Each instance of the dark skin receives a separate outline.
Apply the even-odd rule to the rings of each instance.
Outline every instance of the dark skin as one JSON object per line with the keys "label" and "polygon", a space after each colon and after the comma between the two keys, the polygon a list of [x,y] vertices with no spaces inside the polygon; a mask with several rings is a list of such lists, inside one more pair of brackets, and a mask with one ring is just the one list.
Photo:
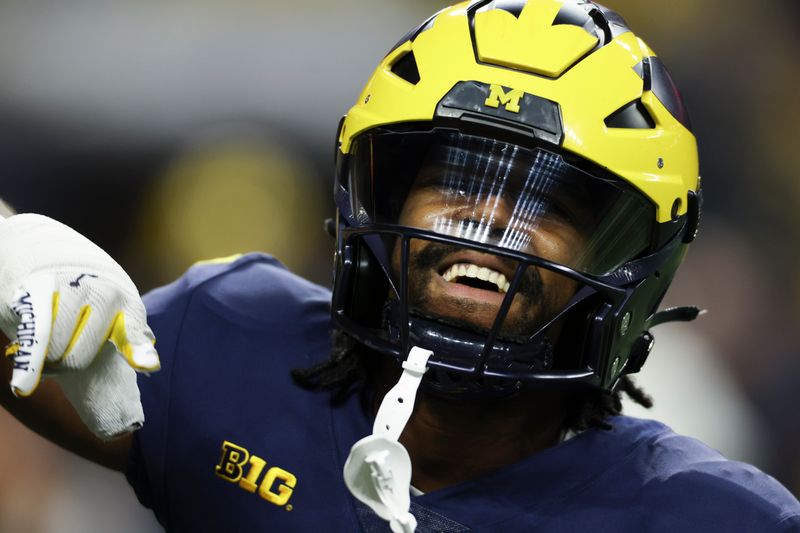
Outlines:
{"label": "dark skin", "polygon": [[[439,164],[429,164],[421,170],[407,197],[398,222],[404,226],[454,233],[451,228],[482,228],[464,231],[464,235],[472,239],[475,235],[512,234],[518,250],[563,264],[572,265],[587,241],[582,228],[586,216],[582,201],[566,193],[545,195],[530,203],[542,207],[535,224],[514,217],[518,198],[510,193],[499,196],[471,196],[438,176],[444,172]],[[442,317],[471,329],[489,330],[496,316],[504,294],[494,290],[470,290],[463,285],[446,282],[441,275],[455,263],[487,267],[504,275],[509,282],[514,275],[517,264],[493,255],[450,247],[449,252],[428,241],[413,239],[410,244],[410,306],[415,310],[429,316]],[[502,331],[507,335],[525,337],[535,331],[567,304],[577,289],[577,282],[546,269],[529,267],[522,281],[528,281],[515,296]],[[395,271],[399,271],[400,250],[396,248],[393,259]],[[431,261],[414,261],[418,257],[431,256]]]}
{"label": "dark skin", "polygon": [[[132,439],[130,434],[107,443],[93,435],[85,426],[57,384],[51,380],[43,379],[35,392],[29,398],[18,398],[13,395],[9,386],[0,386],[0,404],[23,424],[43,437],[84,458],[117,471],[124,471],[126,467]],[[10,359],[3,357],[0,360],[0,370],[3,382],[8,383],[11,378],[12,365]],[[5,347],[10,342],[0,331],[0,346]]]}
{"label": "dark skin", "polygon": [[452,402],[421,395],[414,413],[400,440],[408,450],[413,464],[412,484],[424,493],[472,479],[512,464],[537,452],[557,444],[561,440],[564,417],[563,400],[561,393],[525,393],[513,399],[486,401]]}
{"label": "dark skin", "polygon": [[[411,418],[400,439],[410,454],[413,467],[412,484],[425,493],[472,479],[510,465],[560,442],[564,431],[567,395],[564,391],[544,390],[528,390],[509,398],[453,401],[420,392]],[[474,329],[488,329],[496,317],[503,294],[491,294],[490,290],[467,288],[443,280],[442,273],[455,263],[470,263],[500,271],[510,279],[514,268],[489,255],[455,249],[449,253],[429,254],[438,258],[430,264],[414,261],[414,257],[423,254],[432,243],[416,239],[410,243],[409,296],[412,307],[428,315],[443,317],[453,322],[464,321]],[[576,282],[543,269],[538,269],[528,294],[521,292],[515,296],[503,331],[510,335],[522,335],[536,330],[566,304],[576,291]],[[461,204],[451,201],[459,192],[443,191],[437,180],[429,178],[436,169],[424,169],[408,196],[400,218],[399,224],[426,229],[442,228],[444,220],[452,227],[467,218],[476,219],[475,210],[463,207],[472,203],[461,198]],[[568,263],[584,241],[584,236],[563,218],[542,219],[531,231],[531,245],[541,249],[528,252],[543,254],[556,262]],[[400,376],[396,364],[386,359],[377,371],[375,413],[382,398]],[[491,213],[477,213],[483,219],[489,219],[499,227],[507,226],[513,210],[503,198],[484,200],[484,205],[492,206]],[[394,255],[394,269],[400,269],[400,255],[397,249]]]}
{"label": "dark skin", "polygon": [[[412,463],[412,485],[425,493],[473,479],[507,466],[558,443],[563,436],[565,395],[562,391],[526,391],[512,398],[485,400],[447,400],[419,391],[415,405],[414,412],[399,440],[408,450]],[[399,372],[395,363],[383,357],[373,380],[377,392],[373,407],[375,414],[383,397],[399,378]]]}

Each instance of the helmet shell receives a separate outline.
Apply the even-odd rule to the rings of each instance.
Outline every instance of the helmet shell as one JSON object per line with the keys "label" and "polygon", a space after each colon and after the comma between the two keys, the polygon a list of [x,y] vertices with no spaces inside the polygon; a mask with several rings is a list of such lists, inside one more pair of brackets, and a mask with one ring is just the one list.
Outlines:
{"label": "helmet shell", "polygon": [[[653,343],[649,328],[681,314],[658,315],[656,311],[696,231],[700,203],[697,146],[682,99],[662,62],[616,13],[594,2],[579,0],[481,0],[464,2],[442,10],[406,35],[382,60],[356,102],[341,121],[337,138],[337,178],[335,193],[339,219],[334,277],[333,321],[366,346],[403,360],[409,349],[408,338],[426,339],[436,345],[430,364],[467,376],[468,385],[484,391],[493,384],[479,380],[485,376],[495,380],[496,389],[504,393],[509,382],[580,383],[611,389],[622,374],[639,371]],[[348,182],[353,149],[363,139],[383,130],[402,131],[409,129],[449,128],[467,134],[550,150],[599,177],[621,180],[652,203],[653,229],[650,247],[608,275],[591,278],[562,266],[558,269],[605,295],[569,311],[567,326],[583,365],[570,374],[540,371],[532,365],[530,373],[492,373],[486,363],[495,348],[501,358],[518,347],[490,341],[434,323],[420,325],[419,317],[411,317],[401,295],[397,300],[401,312],[396,320],[378,324],[386,309],[391,267],[372,246],[381,231],[372,222],[360,220],[354,210],[354,198]],[[435,354],[461,347],[483,355],[460,366],[441,363]],[[406,245],[410,238],[443,239],[438,235],[398,226],[388,230]],[[516,258],[546,268],[539,257]],[[392,326],[399,330],[400,343],[391,343]],[[503,250],[482,250],[503,255]]]}
{"label": "helmet shell", "polygon": [[[697,144],[680,97],[665,68],[651,49],[626,26],[617,14],[592,2],[561,0],[466,2],[444,9],[407,36],[380,63],[355,104],[346,114],[339,133],[339,151],[347,155],[354,137],[373,128],[407,122],[434,122],[441,114],[440,103],[459,83],[469,81],[487,89],[487,99],[470,103],[476,112],[513,121],[520,113],[521,96],[532,95],[556,104],[561,120],[561,134],[556,141],[561,149],[608,170],[633,185],[655,204],[657,222],[666,222],[686,213],[688,192],[698,188]],[[639,112],[645,121],[615,121],[614,118]],[[617,127],[633,124],[640,127]]]}

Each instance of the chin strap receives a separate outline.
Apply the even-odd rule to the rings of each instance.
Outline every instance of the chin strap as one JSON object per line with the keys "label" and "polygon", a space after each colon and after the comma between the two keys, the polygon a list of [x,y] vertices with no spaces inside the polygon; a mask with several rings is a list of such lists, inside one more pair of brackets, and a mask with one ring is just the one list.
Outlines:
{"label": "chin strap", "polygon": [[379,408],[373,427],[373,434],[358,441],[352,448],[345,464],[343,474],[346,485],[353,496],[368,506],[379,516],[390,523],[391,530],[395,533],[413,533],[417,525],[416,518],[409,512],[410,502],[411,462],[407,451],[398,440],[412,413],[418,388],[427,369],[427,362],[433,352],[413,346],[408,357],[402,364],[403,372],[398,382],[385,396]]}

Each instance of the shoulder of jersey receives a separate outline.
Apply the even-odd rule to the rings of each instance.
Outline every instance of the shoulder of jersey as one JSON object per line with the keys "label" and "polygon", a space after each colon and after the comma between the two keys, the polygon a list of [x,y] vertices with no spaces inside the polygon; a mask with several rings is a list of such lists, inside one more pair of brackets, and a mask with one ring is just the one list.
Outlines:
{"label": "shoulder of jersey", "polygon": [[732,510],[738,507],[743,516],[760,517],[766,523],[772,517],[800,513],[800,503],[789,491],[773,478],[752,465],[725,458],[722,454],[696,439],[676,433],[664,424],[654,421],[623,417],[615,417],[614,430],[625,433],[637,443],[636,450],[628,459],[633,464],[640,463],[640,472],[651,479],[644,485],[650,489],[641,491],[642,497],[659,499],[668,496],[676,500],[686,499],[683,503],[688,509],[694,505],[701,505],[705,497],[713,496],[720,506],[727,506]]}
{"label": "shoulder of jersey", "polygon": [[150,313],[158,312],[161,303],[182,296],[191,296],[192,304],[198,304],[226,315],[239,315],[250,320],[269,320],[278,314],[285,318],[315,311],[329,313],[330,291],[291,272],[274,257],[261,253],[250,253],[199,262],[194,265],[180,278],[171,284],[151,292],[146,299]]}

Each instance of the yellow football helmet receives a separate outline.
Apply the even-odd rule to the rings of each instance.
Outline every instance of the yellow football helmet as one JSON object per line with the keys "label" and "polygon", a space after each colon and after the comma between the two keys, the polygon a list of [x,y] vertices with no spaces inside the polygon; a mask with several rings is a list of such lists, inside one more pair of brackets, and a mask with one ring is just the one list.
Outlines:
{"label": "yellow football helmet", "polygon": [[543,382],[575,382],[610,389],[623,374],[639,371],[653,343],[648,329],[666,320],[693,318],[692,308],[659,313],[655,312],[696,231],[699,215],[698,148],[682,100],[663,63],[616,13],[594,2],[578,0],[486,0],[466,2],[444,9],[405,36],[384,58],[338,129],[336,196],[338,223],[334,292],[334,321],[364,345],[404,360],[412,344],[432,350],[428,383],[445,392],[501,392]]}

